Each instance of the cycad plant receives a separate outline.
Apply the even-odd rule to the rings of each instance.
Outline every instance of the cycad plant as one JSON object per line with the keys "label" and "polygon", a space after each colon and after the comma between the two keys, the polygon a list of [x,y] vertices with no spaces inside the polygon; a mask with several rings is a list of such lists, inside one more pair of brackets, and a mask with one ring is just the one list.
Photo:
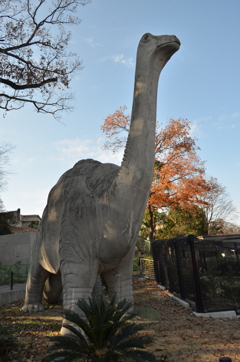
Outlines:
{"label": "cycad plant", "polygon": [[[5,326],[3,326],[0,322],[0,361],[3,361],[8,359],[7,356],[8,353],[14,348],[18,346],[16,342],[15,343],[15,339],[9,331],[9,328]],[[5,358],[7,359],[4,359]]]}
{"label": "cycad plant", "polygon": [[48,361],[60,356],[64,356],[68,362],[81,359],[89,361],[125,361],[130,358],[135,361],[155,361],[154,355],[144,350],[146,344],[152,343],[152,338],[145,336],[135,335],[142,327],[130,321],[135,315],[127,313],[132,306],[131,302],[124,300],[117,302],[116,298],[114,295],[108,303],[103,296],[100,298],[89,298],[89,304],[84,300],[78,300],[77,305],[85,314],[86,319],[84,319],[74,312],[69,310],[64,310],[63,314],[65,319],[76,325],[76,328],[69,324],[63,324],[71,333],[69,336],[62,336],[50,337],[51,340],[56,342],[50,349],[53,353],[47,356],[46,360]]}

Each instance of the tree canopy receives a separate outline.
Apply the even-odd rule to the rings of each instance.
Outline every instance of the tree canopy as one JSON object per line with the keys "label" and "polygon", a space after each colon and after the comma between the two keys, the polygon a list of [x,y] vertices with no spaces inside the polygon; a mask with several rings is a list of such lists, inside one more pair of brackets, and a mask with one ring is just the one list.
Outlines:
{"label": "tree canopy", "polygon": [[205,233],[211,235],[219,234],[223,234],[226,229],[225,222],[229,222],[231,218],[235,218],[238,214],[235,207],[233,202],[230,196],[227,192],[226,187],[221,185],[215,177],[209,177],[208,184],[211,189],[202,196],[204,203],[202,207],[205,215]]}
{"label": "tree canopy", "polygon": [[198,235],[205,235],[205,217],[204,212],[200,207],[195,207],[190,210],[182,209],[178,207],[174,207],[169,209],[169,213],[163,213],[161,222],[159,227],[156,233],[158,239],[173,238],[187,235],[191,234]]}
{"label": "tree canopy", "polygon": [[0,212],[0,235],[6,235],[11,234],[11,226],[13,226],[15,222],[12,212]]}
{"label": "tree canopy", "polygon": [[76,54],[67,51],[71,35],[71,32],[66,30],[66,26],[75,24],[79,24],[80,20],[76,15],[78,5],[86,5],[92,0],[1,0],[0,5],[0,83],[2,86],[0,92],[0,109],[7,111],[14,110],[22,108],[26,104],[32,104],[38,112],[51,114],[58,119],[60,115],[60,111],[66,111],[71,110],[72,106],[71,102],[73,95],[68,93],[69,84],[72,78],[82,67],[82,62]]}
{"label": "tree canopy", "polygon": [[[197,154],[199,148],[196,144],[196,140],[190,136],[190,123],[186,120],[181,118],[176,120],[171,118],[163,129],[157,126],[155,144],[155,165],[152,185],[151,188],[147,208],[151,233],[150,239],[155,239],[157,218],[155,214],[161,209],[172,207],[179,207],[183,209],[190,209],[205,203],[203,197],[210,188],[206,180],[204,163]],[[107,137],[107,141],[102,148],[109,149],[115,152],[126,144],[126,137],[121,135],[122,130],[129,132],[131,115],[124,115],[127,106],[124,106],[106,118],[101,128]]]}

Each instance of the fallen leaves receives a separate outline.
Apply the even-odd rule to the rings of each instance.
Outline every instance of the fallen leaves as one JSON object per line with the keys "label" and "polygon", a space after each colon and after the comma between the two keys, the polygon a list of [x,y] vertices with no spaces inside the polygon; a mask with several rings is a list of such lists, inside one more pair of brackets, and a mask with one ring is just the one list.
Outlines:
{"label": "fallen leaves", "polygon": [[14,338],[17,344],[17,346],[8,351],[5,356],[0,356],[0,361],[5,362],[11,362],[15,361],[20,362],[40,362],[46,354],[49,344],[48,335],[58,335],[61,327],[61,306],[55,306],[36,314],[24,314],[20,311],[23,304],[23,300],[9,305],[4,305],[0,307],[1,322],[5,325],[9,327],[9,331]]}
{"label": "fallen leaves", "polygon": [[[141,293],[135,294],[135,300],[136,310],[140,305],[141,308],[149,306],[160,317],[159,322],[153,325],[149,321],[144,325],[146,330],[147,328],[156,330],[150,336],[154,337],[154,342],[150,349],[156,356],[156,361],[179,362],[209,362],[218,361],[220,357],[227,356],[232,358],[232,362],[240,362],[240,319],[219,319],[196,317],[189,308],[184,308],[168,295],[166,291],[160,291],[155,282],[150,280],[141,282],[139,281],[134,282],[134,289],[141,290]],[[144,294],[144,285],[148,284],[148,294]],[[149,294],[149,288],[151,288],[151,292]]]}
{"label": "fallen leaves", "polygon": [[[240,319],[218,319],[198,318],[192,313],[191,309],[182,307],[165,292],[161,292],[154,281],[149,280],[139,281],[134,281],[135,309],[139,313],[136,322],[144,325],[144,330],[139,333],[142,335],[149,335],[153,340],[153,344],[148,346],[148,350],[156,355],[156,362],[211,362],[218,361],[220,357],[227,356],[231,357],[233,362],[240,362]],[[10,305],[0,306],[1,321],[4,325],[9,326],[11,334],[15,337],[19,346],[13,349],[5,356],[5,360],[0,358],[1,362],[41,362],[43,357],[46,355],[49,344],[48,336],[53,335],[58,335],[61,327],[61,306],[57,306],[35,314],[23,314],[21,311],[23,300]]]}

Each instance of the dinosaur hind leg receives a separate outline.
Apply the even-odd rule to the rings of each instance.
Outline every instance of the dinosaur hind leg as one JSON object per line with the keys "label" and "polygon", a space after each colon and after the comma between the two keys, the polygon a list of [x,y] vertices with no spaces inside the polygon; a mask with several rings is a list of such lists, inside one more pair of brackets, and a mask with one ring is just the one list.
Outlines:
{"label": "dinosaur hind leg", "polygon": [[44,310],[44,306],[42,303],[42,299],[44,284],[49,275],[49,272],[44,269],[38,262],[34,262],[36,263],[31,263],[31,266],[29,270],[28,278],[26,288],[25,300],[24,305],[22,309],[23,312],[36,312]]}
{"label": "dinosaur hind leg", "polygon": [[62,287],[61,276],[60,271],[58,274],[54,274],[50,273],[45,283],[43,292],[43,296],[47,303],[52,304],[56,304],[62,301]]}

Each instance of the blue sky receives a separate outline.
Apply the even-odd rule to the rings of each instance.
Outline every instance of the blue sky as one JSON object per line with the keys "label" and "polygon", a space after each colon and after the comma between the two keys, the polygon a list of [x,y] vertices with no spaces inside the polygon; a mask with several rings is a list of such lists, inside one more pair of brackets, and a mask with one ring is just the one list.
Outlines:
{"label": "blue sky", "polygon": [[240,132],[240,24],[239,20],[240,8],[240,0],[180,0],[92,0],[91,4],[79,8],[79,16],[82,20],[81,24],[72,28],[71,50],[77,52],[83,60],[84,68],[72,82],[71,89],[75,94],[75,108],[72,113],[63,115],[60,123],[49,116],[37,114],[30,106],[19,111],[8,113],[4,119],[0,112],[0,141],[10,142],[16,147],[11,154],[8,169],[13,172],[8,179],[8,186],[1,194],[6,210],[15,210],[20,207],[22,214],[42,214],[49,192],[63,172],[70,168],[79,160],[85,158],[93,158],[105,162],[120,163],[122,155],[104,151],[99,147],[105,140],[100,128],[105,117],[125,104],[131,112],[136,51],[139,40],[144,33],[149,32],[155,35],[174,34],[181,40],[181,47],[162,71],[159,83],[157,117],[158,121],[164,125],[170,117],[177,118],[187,118],[191,123],[193,136],[198,138],[197,144],[201,149],[199,153],[201,159],[206,161],[206,171],[208,175],[216,177],[221,184],[225,186],[240,212],[240,190],[239,186],[240,172],[239,136]]}

